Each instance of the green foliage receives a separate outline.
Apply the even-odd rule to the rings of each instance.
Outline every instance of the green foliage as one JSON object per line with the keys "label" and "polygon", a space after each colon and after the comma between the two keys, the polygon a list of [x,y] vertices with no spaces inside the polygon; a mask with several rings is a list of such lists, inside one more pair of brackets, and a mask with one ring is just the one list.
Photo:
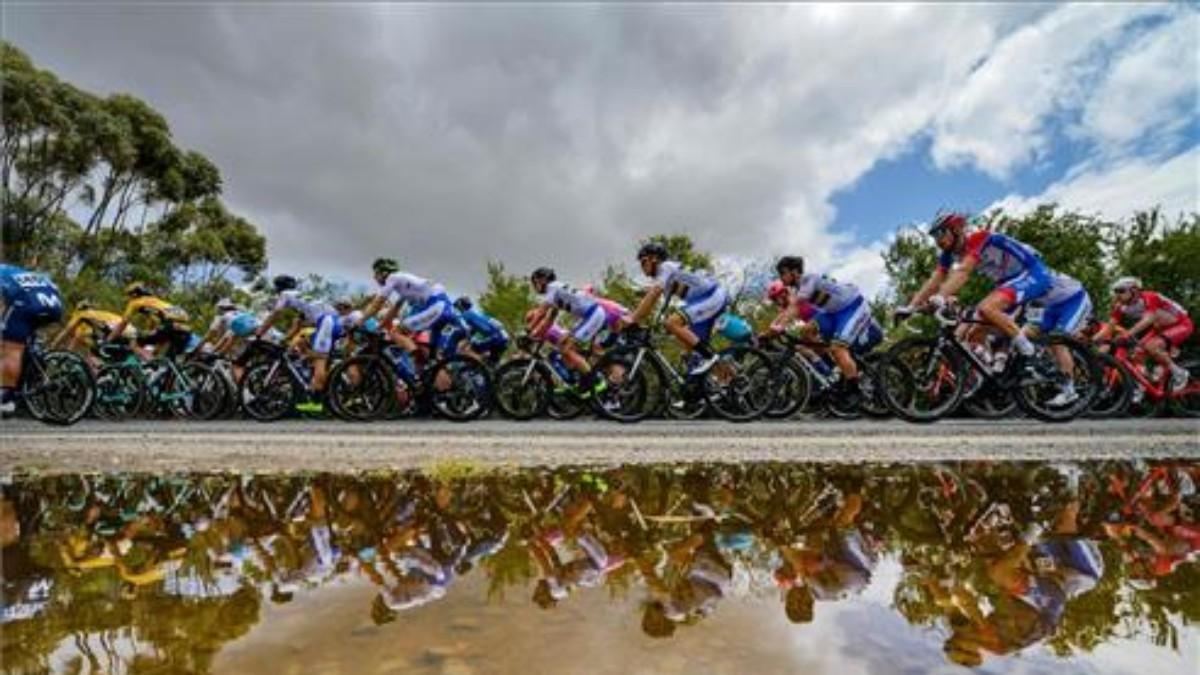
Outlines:
{"label": "green foliage", "polygon": [[504,265],[497,261],[489,261],[487,265],[488,282],[485,292],[478,298],[478,303],[484,312],[503,323],[507,331],[514,335],[524,330],[524,317],[527,311],[533,307],[534,299],[529,282],[525,277],[508,273]]}
{"label": "green foliage", "polygon": [[1127,227],[1113,229],[1108,240],[1116,262],[1115,276],[1130,275],[1139,277],[1147,288],[1160,290],[1186,308],[1193,317],[1200,316],[1200,260],[1200,213],[1193,213],[1172,224],[1166,222],[1159,211],[1155,210],[1138,213]]}
{"label": "green foliage", "polygon": [[[229,212],[219,199],[222,182],[218,168],[202,154],[177,147],[165,118],[145,102],[124,93],[103,98],[81,90],[34,65],[26,55],[6,42],[0,42],[3,71],[3,139],[0,143],[0,195],[6,260],[50,273],[64,289],[69,304],[87,297],[117,308],[124,302],[116,291],[131,279],[145,279],[194,312],[233,289],[229,277],[235,271],[248,278],[266,268],[265,240],[252,223]],[[66,214],[67,203],[87,215],[76,223]]]}

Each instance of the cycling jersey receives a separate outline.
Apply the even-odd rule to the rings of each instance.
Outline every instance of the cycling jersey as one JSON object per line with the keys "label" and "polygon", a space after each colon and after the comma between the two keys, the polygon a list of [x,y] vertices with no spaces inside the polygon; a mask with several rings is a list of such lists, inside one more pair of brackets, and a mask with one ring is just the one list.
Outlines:
{"label": "cycling jersey", "polygon": [[578,318],[587,318],[598,305],[596,300],[580,291],[571,288],[563,282],[556,281],[547,284],[545,292],[537,298],[540,304],[554,307],[560,310],[565,311]]}
{"label": "cycling jersey", "polygon": [[298,290],[288,290],[280,293],[275,305],[275,311],[282,311],[286,309],[291,309],[300,313],[309,324],[315,324],[323,314],[332,313],[333,309],[323,303],[301,297]]}
{"label": "cycling jersey", "polygon": [[1040,319],[1036,309],[1030,309],[1027,315],[1031,322],[1038,324],[1041,331],[1074,335],[1081,332],[1092,314],[1093,306],[1087,291],[1080,282],[1069,276],[1051,271],[1049,288],[1036,304],[1042,305]]}
{"label": "cycling jersey", "polygon": [[1180,305],[1160,294],[1152,291],[1144,290],[1130,302],[1125,304],[1115,304],[1110,317],[1113,322],[1131,324],[1138,322],[1148,313],[1154,317],[1154,326],[1160,328],[1170,326],[1185,319],[1189,318],[1188,313]]}
{"label": "cycling jersey", "polygon": [[683,267],[679,262],[671,261],[662,261],[659,265],[657,274],[653,278],[654,284],[662,288],[664,293],[669,295],[675,292],[686,301],[691,302],[695,301],[716,289],[720,285],[716,280],[706,275]]}
{"label": "cycling jersey", "polygon": [[0,339],[13,342],[25,342],[38,327],[59,321],[63,313],[62,299],[56,286],[46,275],[15,266],[0,263],[0,289],[3,299],[3,316],[0,320]]}
{"label": "cycling jersey", "polygon": [[862,294],[855,285],[847,283],[840,283],[830,277],[820,274],[804,274],[792,289],[793,301],[810,303],[818,312],[835,313],[862,299]]}
{"label": "cycling jersey", "polygon": [[470,330],[472,342],[502,337],[507,340],[507,332],[499,321],[476,309],[471,309],[461,313],[462,318]]}
{"label": "cycling jersey", "polygon": [[[73,313],[69,319],[68,324],[74,334],[85,340],[90,340],[98,336],[101,340],[107,338],[121,321],[121,315],[103,310],[81,310]],[[126,331],[132,331],[131,325]]]}
{"label": "cycling jersey", "polygon": [[127,322],[139,314],[149,317],[154,327],[171,327],[186,331],[190,318],[186,310],[173,304],[154,296],[144,296],[131,299],[126,306],[122,318]]}
{"label": "cycling jersey", "polygon": [[1038,251],[1032,247],[1006,235],[980,230],[967,236],[963,253],[960,257],[949,251],[943,251],[938,258],[938,268],[945,272],[961,259],[974,258],[978,261],[974,271],[999,283],[1010,280],[1025,272],[1036,272],[1044,270],[1044,264]]}
{"label": "cycling jersey", "polygon": [[389,275],[379,287],[378,296],[384,299],[390,299],[394,296],[398,296],[400,301],[418,304],[427,303],[434,295],[441,295],[445,293],[444,288],[440,285],[418,276],[402,272],[396,272]]}

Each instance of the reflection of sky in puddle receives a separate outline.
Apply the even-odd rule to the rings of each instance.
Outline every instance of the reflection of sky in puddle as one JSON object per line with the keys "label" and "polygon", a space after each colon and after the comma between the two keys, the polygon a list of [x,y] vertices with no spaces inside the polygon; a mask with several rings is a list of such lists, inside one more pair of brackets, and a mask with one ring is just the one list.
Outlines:
{"label": "reflection of sky in puddle", "polygon": [[[1095,589],[1068,597],[1052,632],[1002,656],[987,652],[976,671],[991,673],[1195,673],[1200,637],[1179,615],[1197,607],[1195,548],[1154,582],[1129,583],[1130,567],[1105,532],[1105,520],[1164,524],[1163,512],[1185,526],[1199,504],[1185,477],[1197,467],[1110,463],[1077,465],[1083,490],[1070,490],[1067,471],[1029,465],[972,465],[911,468],[766,465],[735,468],[707,466],[538,470],[508,474],[375,474],[366,476],[129,478],[81,477],[19,479],[4,487],[3,532],[11,532],[14,513],[21,522],[21,539],[4,550],[4,668],[12,673],[27,670],[127,672],[134,666],[229,672],[707,672],[964,673],[947,660],[942,647],[964,612],[921,596],[914,606],[896,604],[902,589],[936,581],[967,590],[980,610],[975,627],[999,624],[1006,595],[987,585],[993,565],[1032,524],[1059,528],[1062,512],[1080,503],[1076,529],[1098,541],[1107,565]],[[854,562],[845,532],[859,533],[875,552],[862,588],[841,593],[815,592],[811,621],[795,625],[785,613],[783,559],[797,550],[823,565]],[[394,612],[381,609],[381,591],[409,577],[442,584],[425,602],[392,598]],[[666,638],[652,638],[643,621],[652,600],[680,613]],[[1100,488],[1124,470],[1145,496],[1121,499]],[[537,606],[538,580],[548,575],[564,587],[547,609]],[[570,566],[596,567],[607,555],[613,570],[568,582]],[[1176,630],[1178,648],[1154,645],[1152,631]],[[991,522],[983,516],[995,502],[1011,507],[1012,517]],[[1086,615],[1089,606],[1114,606],[1125,618]],[[694,594],[723,587],[703,613]],[[819,589],[830,582],[813,572],[795,576]],[[1001,543],[987,547],[977,535],[989,527]],[[1054,652],[1054,642],[1074,645],[1068,658]]]}

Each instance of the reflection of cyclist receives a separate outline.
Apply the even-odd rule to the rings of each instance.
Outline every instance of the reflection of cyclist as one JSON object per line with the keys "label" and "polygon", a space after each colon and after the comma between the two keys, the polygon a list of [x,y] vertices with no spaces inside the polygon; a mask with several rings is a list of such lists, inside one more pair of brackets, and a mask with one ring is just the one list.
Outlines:
{"label": "reflection of cyclist", "polygon": [[1069,601],[1094,588],[1104,574],[1104,561],[1095,542],[1080,536],[1078,526],[1079,500],[1072,500],[1056,519],[1049,536],[1043,538],[1041,528],[1035,526],[1029,527],[1023,537],[988,566],[988,576],[1000,591],[992,602],[993,612],[974,618],[957,614],[951,624],[952,634],[943,647],[947,658],[960,665],[977,666],[982,663],[985,652],[1001,655],[1015,652],[1047,638],[1057,630]]}

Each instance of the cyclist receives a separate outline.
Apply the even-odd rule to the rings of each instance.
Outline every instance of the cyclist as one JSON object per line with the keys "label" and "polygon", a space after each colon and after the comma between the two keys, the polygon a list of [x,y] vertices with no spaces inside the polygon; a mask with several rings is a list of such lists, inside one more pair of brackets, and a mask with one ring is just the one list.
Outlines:
{"label": "cyclist", "polygon": [[38,328],[61,320],[63,312],[62,299],[57,287],[47,275],[8,264],[0,263],[0,374],[0,414],[11,414],[15,409],[13,391],[19,383],[25,348],[30,338]]}
{"label": "cyclist", "polygon": [[[1065,274],[1050,272],[1051,281],[1048,291],[1037,303],[1043,305],[1041,318],[1036,327],[1043,333],[1056,333],[1081,338],[1094,309],[1089,294],[1080,282]],[[1073,378],[1068,378],[1063,382],[1061,392],[1046,403],[1052,406],[1066,406],[1080,397],[1075,389]],[[1069,350],[1060,345],[1052,345],[1050,349],[1060,369],[1067,374],[1074,371],[1074,360]]]}
{"label": "cyclist", "polygon": [[484,360],[494,365],[499,362],[510,341],[507,332],[501,323],[481,310],[474,307],[471,299],[467,296],[462,296],[455,300],[454,307],[469,330],[470,348],[477,354],[483,356]]}
{"label": "cyclist", "polygon": [[295,310],[298,314],[284,342],[289,342],[307,325],[313,328],[307,356],[314,368],[307,398],[296,407],[302,412],[321,413],[324,409],[324,395],[330,355],[336,340],[341,337],[343,329],[343,319],[334,309],[323,303],[301,297],[296,278],[289,275],[278,275],[272,281],[277,297],[273,310],[254,332],[255,339],[261,339],[286,310]]}
{"label": "cyclist", "polygon": [[[223,355],[232,355],[245,339],[253,336],[259,325],[259,321],[255,314],[240,308],[232,299],[225,297],[217,301],[215,316],[208,329],[191,353],[196,354],[211,344],[214,352]],[[234,380],[240,381],[244,364],[239,359],[234,359],[233,368]]]}
{"label": "cyclist", "polygon": [[458,343],[468,335],[462,319],[458,316],[442,285],[412,274],[400,271],[396,260],[388,258],[379,258],[374,261],[372,267],[374,278],[379,287],[376,295],[370,300],[357,321],[360,325],[380,312],[387,302],[395,298],[391,308],[385,314],[380,323],[389,326],[405,304],[412,305],[411,310],[399,323],[403,329],[414,334],[429,331],[434,337],[437,351],[448,356],[454,356]]}
{"label": "cyclist", "polygon": [[[806,300],[795,297],[787,285],[776,278],[768,284],[765,297],[768,303],[774,306],[778,311],[776,317],[769,326],[772,332],[784,332],[794,320],[800,323],[802,333],[811,335],[820,328],[811,322],[816,312],[816,308]],[[809,359],[822,375],[828,376],[832,373],[830,363],[822,356],[823,350],[814,350],[804,346],[797,346],[796,350]]]}
{"label": "cyclist", "polygon": [[652,280],[652,285],[633,312],[621,320],[622,327],[636,325],[648,317],[660,297],[667,303],[677,294],[685,302],[681,314],[674,314],[666,320],[665,327],[684,348],[696,355],[688,374],[702,375],[712,368],[719,358],[710,349],[708,341],[717,318],[725,312],[730,303],[728,293],[717,280],[708,275],[685,268],[678,262],[669,260],[665,246],[656,242],[647,242],[638,249],[637,258],[644,274]]}
{"label": "cyclist", "polygon": [[582,292],[593,299],[604,309],[606,334],[599,342],[602,348],[607,349],[614,345],[620,331],[622,319],[631,313],[626,307],[615,301],[598,294],[590,283],[582,288]]}
{"label": "cyclist", "polygon": [[1171,372],[1170,388],[1177,390],[1187,386],[1189,376],[1188,371],[1177,365],[1171,357],[1170,351],[1181,346],[1193,332],[1194,325],[1188,313],[1177,303],[1158,293],[1143,289],[1141,281],[1133,277],[1121,277],[1111,285],[1114,301],[1110,318],[1111,324],[1097,333],[1096,340],[1108,339],[1113,334],[1113,326],[1133,322],[1126,332],[1130,339],[1140,338],[1139,343],[1154,360]]}
{"label": "cyclist", "polygon": [[533,271],[530,278],[532,287],[538,296],[537,303],[542,309],[541,315],[531,332],[533,336],[540,338],[552,327],[559,312],[566,311],[579,320],[557,346],[567,366],[580,374],[580,393],[585,399],[602,392],[608,387],[604,378],[597,378],[587,360],[580,352],[580,346],[589,346],[606,323],[606,310],[593,298],[558,281],[555,271],[546,267],[539,267]]}
{"label": "cyclist", "polygon": [[[777,261],[776,270],[780,281],[788,287],[796,301],[809,303],[813,309],[812,319],[817,325],[822,338],[829,343],[829,351],[843,376],[837,386],[851,395],[858,391],[859,373],[850,349],[859,344],[873,323],[867,303],[858,288],[852,284],[838,282],[827,275],[804,272],[804,262],[801,256],[784,256]],[[792,304],[770,328],[777,332],[796,318],[797,304]]]}
{"label": "cyclist", "polygon": [[[977,313],[987,323],[997,328],[1012,340],[1013,347],[1023,356],[1033,356],[1036,348],[1009,312],[1016,307],[1043,298],[1050,289],[1053,279],[1052,273],[1035,249],[1006,235],[981,229],[966,234],[967,217],[959,213],[945,213],[935,218],[928,231],[940,250],[935,271],[911,300],[909,306],[898,310],[900,316],[917,309],[938,308],[946,305],[976,272],[994,281],[996,286],[977,307]],[[1066,387],[1070,370],[1044,374],[1051,375]]]}
{"label": "cyclist", "polygon": [[146,316],[149,323],[149,332],[141,334],[136,339],[137,344],[144,347],[154,347],[156,352],[165,348],[167,357],[172,358],[186,352],[193,338],[189,325],[190,318],[185,309],[154,296],[145,282],[136,281],[129,284],[124,290],[128,300],[120,322],[110,334],[109,340],[119,340],[135,316]]}
{"label": "cyclist", "polygon": [[[72,351],[86,351],[97,343],[107,340],[121,320],[121,315],[96,308],[92,302],[84,300],[77,304],[66,325],[51,341],[51,348],[65,348]],[[136,330],[131,326],[126,329],[126,337],[136,337]]]}

